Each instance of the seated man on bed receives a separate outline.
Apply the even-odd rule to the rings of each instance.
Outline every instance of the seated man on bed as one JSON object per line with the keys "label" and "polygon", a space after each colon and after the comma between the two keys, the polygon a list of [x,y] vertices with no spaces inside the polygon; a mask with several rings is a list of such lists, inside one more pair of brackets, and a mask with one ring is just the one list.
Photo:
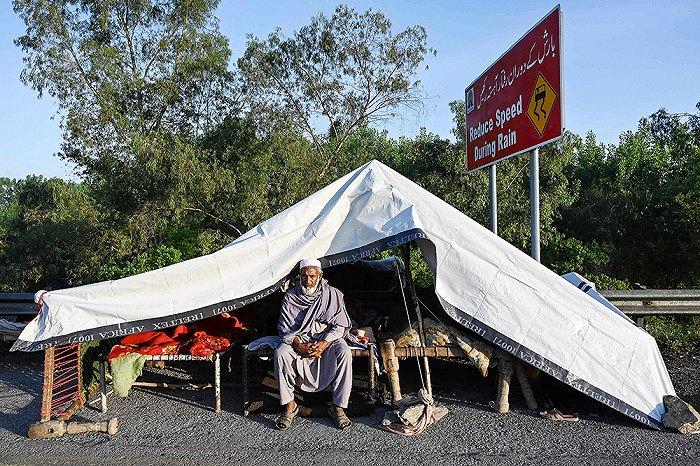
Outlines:
{"label": "seated man on bed", "polygon": [[349,428],[352,424],[344,411],[348,405],[352,383],[352,352],[343,338],[352,325],[346,310],[342,293],[324,280],[320,260],[307,259],[300,262],[300,283],[287,291],[283,299],[278,326],[281,345],[275,351],[275,375],[279,386],[280,400],[283,410],[276,420],[276,427],[281,430],[287,429],[300,410],[294,399],[294,389],[295,385],[308,392],[319,392],[331,386],[333,391],[332,404],[329,409],[329,415],[340,429]]}

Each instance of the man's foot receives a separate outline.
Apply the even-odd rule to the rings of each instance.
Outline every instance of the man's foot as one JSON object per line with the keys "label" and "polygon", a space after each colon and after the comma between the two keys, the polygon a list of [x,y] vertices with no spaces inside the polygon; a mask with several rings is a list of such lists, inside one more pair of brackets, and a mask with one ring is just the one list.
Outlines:
{"label": "man's foot", "polygon": [[333,404],[328,407],[328,413],[331,418],[339,429],[344,430],[350,428],[352,425],[352,423],[345,413],[343,408]]}
{"label": "man's foot", "polygon": [[279,414],[275,421],[275,425],[278,430],[284,430],[288,429],[291,425],[294,419],[299,413],[300,409],[294,401],[285,406],[285,411]]}

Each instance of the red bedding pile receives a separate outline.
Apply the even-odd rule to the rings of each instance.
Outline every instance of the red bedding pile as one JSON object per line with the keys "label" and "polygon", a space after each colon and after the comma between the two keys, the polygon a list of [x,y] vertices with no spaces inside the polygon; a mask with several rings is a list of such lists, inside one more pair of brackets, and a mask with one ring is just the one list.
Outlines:
{"label": "red bedding pile", "polygon": [[122,339],[119,345],[113,347],[108,357],[110,361],[125,354],[136,353],[147,355],[178,354],[185,354],[202,357],[226,350],[231,345],[231,341],[240,340],[249,331],[238,317],[226,313],[188,325],[180,325],[165,331],[151,331],[127,336]]}

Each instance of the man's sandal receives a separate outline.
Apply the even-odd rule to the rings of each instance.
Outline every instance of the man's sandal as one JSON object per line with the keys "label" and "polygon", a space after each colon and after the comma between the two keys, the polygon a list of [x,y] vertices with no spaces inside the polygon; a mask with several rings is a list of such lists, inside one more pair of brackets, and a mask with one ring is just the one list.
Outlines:
{"label": "man's sandal", "polygon": [[562,421],[575,422],[579,421],[579,417],[575,414],[566,414],[562,412],[556,408],[552,408],[554,409],[547,410],[539,413],[541,417],[551,420],[558,421]]}
{"label": "man's sandal", "polygon": [[275,424],[277,430],[284,430],[288,429],[291,425],[295,417],[299,414],[300,410],[299,406],[297,405],[295,410],[291,412],[287,413],[287,412],[280,413],[276,419]]}
{"label": "man's sandal", "polygon": [[335,423],[338,428],[342,430],[348,429],[352,426],[352,422],[347,416],[342,408],[331,405],[328,409],[328,414]]}

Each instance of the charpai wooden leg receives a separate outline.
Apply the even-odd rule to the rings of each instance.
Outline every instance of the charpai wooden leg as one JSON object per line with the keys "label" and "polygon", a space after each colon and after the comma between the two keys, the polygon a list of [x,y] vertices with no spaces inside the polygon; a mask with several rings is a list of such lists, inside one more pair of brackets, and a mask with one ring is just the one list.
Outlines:
{"label": "charpai wooden leg", "polygon": [[523,395],[526,401],[527,406],[529,410],[533,411],[539,409],[536,401],[524,367],[522,361],[516,361],[515,365],[515,369],[516,375],[520,384]]}
{"label": "charpai wooden leg", "polygon": [[221,410],[221,399],[220,364],[220,354],[216,353],[214,361],[214,379],[215,389],[215,412],[220,414]]}
{"label": "charpai wooden leg", "polygon": [[496,411],[500,413],[507,413],[509,410],[509,392],[511,379],[513,372],[513,365],[510,358],[506,355],[501,355],[499,358],[498,369],[499,371],[497,393],[495,407]]}
{"label": "charpai wooden leg", "polygon": [[395,403],[399,402],[402,398],[398,372],[399,370],[399,364],[398,359],[395,354],[395,342],[392,340],[385,340],[381,345],[382,361],[387,374],[394,404]]}
{"label": "charpai wooden leg", "polygon": [[514,359],[510,354],[501,352],[495,355],[498,359],[498,382],[496,400],[493,406],[496,411],[500,413],[505,413],[509,412],[509,395],[512,376],[515,372],[528,408],[530,410],[537,410],[538,406],[530,384],[522,361]]}
{"label": "charpai wooden leg", "polygon": [[50,420],[51,416],[53,389],[53,382],[55,359],[54,361],[55,347],[50,347],[45,350],[44,370],[42,392],[42,400],[40,416],[40,421],[46,421]]}
{"label": "charpai wooden leg", "polygon": [[106,373],[106,361],[100,361],[99,364],[100,391],[101,411],[102,413],[106,413],[108,408],[107,407],[107,397],[106,376],[105,371]]}
{"label": "charpai wooden leg", "polygon": [[243,402],[243,416],[245,417],[249,415],[248,408],[249,401],[248,370],[248,362],[249,354],[247,345],[243,345],[242,350],[242,374]]}
{"label": "charpai wooden leg", "polygon": [[369,345],[368,350],[369,353],[368,358],[368,380],[370,395],[374,401],[376,394],[376,375],[375,366],[376,358],[375,349],[374,345]]}

